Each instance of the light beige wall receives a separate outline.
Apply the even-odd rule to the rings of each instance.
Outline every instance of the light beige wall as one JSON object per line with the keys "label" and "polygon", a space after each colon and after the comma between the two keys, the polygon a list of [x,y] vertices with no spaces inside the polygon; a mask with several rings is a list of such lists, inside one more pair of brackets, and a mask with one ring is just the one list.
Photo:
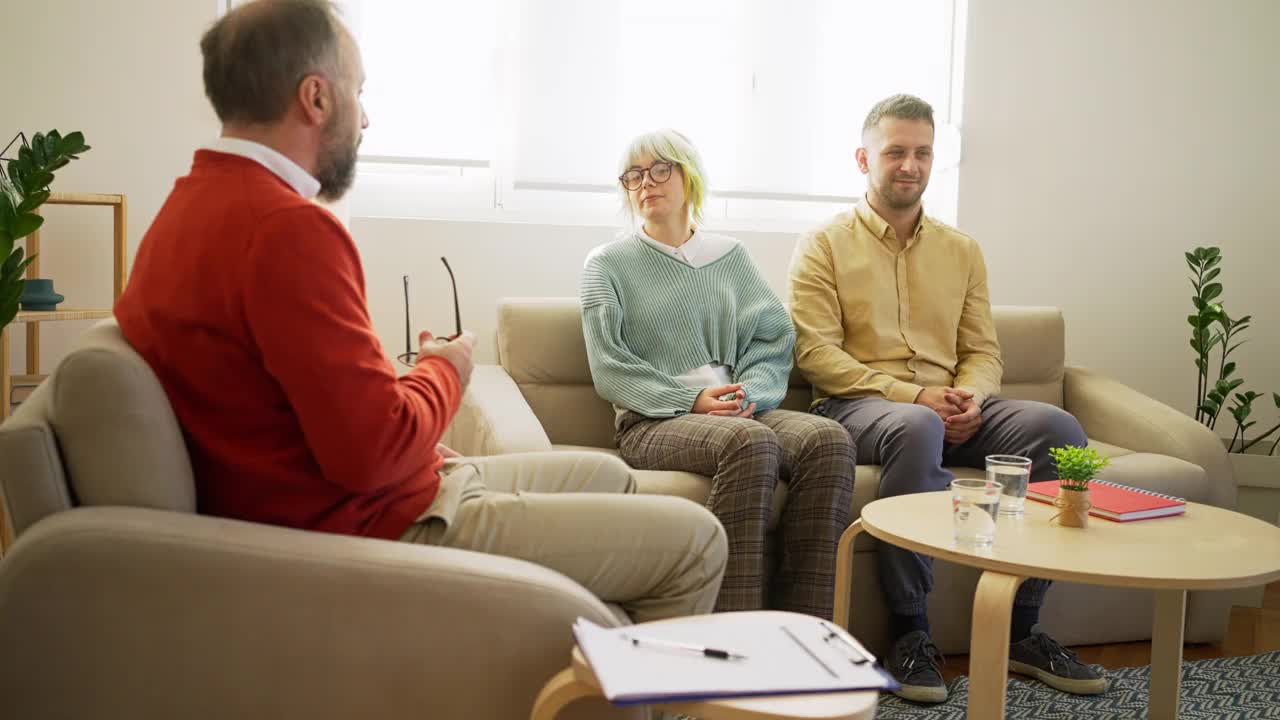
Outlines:
{"label": "light beige wall", "polygon": [[[970,0],[960,222],[986,249],[996,303],[1060,305],[1067,314],[1070,360],[1098,367],[1181,409],[1189,409],[1193,375],[1184,317],[1190,309],[1181,251],[1197,244],[1220,244],[1226,255],[1227,298],[1233,309],[1254,313],[1256,327],[1240,356],[1242,368],[1258,389],[1280,389],[1280,296],[1275,279],[1279,223],[1268,206],[1279,161],[1280,49],[1266,34],[1280,24],[1280,3],[1269,0],[1071,0]],[[5,5],[6,41],[0,45],[0,63],[32,70],[11,74],[1,110],[0,129],[80,128],[96,148],[61,174],[55,189],[129,193],[133,249],[177,176],[186,172],[193,149],[216,133],[217,125],[202,96],[197,38],[216,16],[217,0],[54,0]],[[437,257],[447,254],[459,275],[464,324],[481,334],[481,357],[491,359],[495,298],[502,295],[572,295],[586,250],[611,238],[610,228],[355,218],[350,222],[365,259],[374,322],[389,351],[402,345],[401,274],[413,275],[416,326],[444,330],[450,325],[445,275]],[[73,305],[100,305],[110,296],[107,221],[52,211],[44,266]],[[793,235],[739,232],[774,287],[782,290]],[[49,328],[46,368],[75,327]]]}
{"label": "light beige wall", "polygon": [[[29,135],[38,130],[83,131],[92,150],[57,173],[53,191],[128,194],[129,205],[129,246],[131,254],[177,178],[188,169],[194,148],[217,134],[217,122],[203,95],[198,37],[217,16],[218,0],[46,0],[23,2],[6,0],[0,13],[4,27],[0,66],[5,67],[4,100],[0,105],[0,132],[5,142],[20,129]],[[41,276],[53,278],[68,307],[109,307],[112,297],[111,213],[108,209],[51,207],[43,209],[47,219],[42,233]],[[44,323],[41,330],[42,366],[47,373],[73,337],[88,326],[86,322]],[[21,363],[25,356],[22,326],[14,326],[13,360]]]}
{"label": "light beige wall", "polygon": [[1267,393],[1264,418],[1276,417],[1269,393],[1280,389],[1280,216],[1275,212],[1280,164],[1280,3],[1273,0],[970,0],[959,224],[982,241],[990,270],[993,296],[1001,302],[1059,305],[1066,312],[1069,361],[1102,369],[1184,411],[1190,410],[1196,382],[1186,317],[1192,310],[1183,252],[1200,244],[1223,248],[1227,311],[1255,317],[1248,343],[1237,352],[1248,386]]}

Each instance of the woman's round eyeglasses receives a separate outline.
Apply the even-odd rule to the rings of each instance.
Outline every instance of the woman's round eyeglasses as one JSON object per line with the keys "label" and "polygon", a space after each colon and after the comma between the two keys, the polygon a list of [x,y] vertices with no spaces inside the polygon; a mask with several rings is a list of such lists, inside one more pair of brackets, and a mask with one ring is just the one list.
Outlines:
{"label": "woman's round eyeglasses", "polygon": [[650,178],[655,184],[661,184],[670,179],[673,171],[674,164],[666,161],[656,161],[647,169],[634,168],[625,172],[618,178],[624,188],[631,192],[637,190],[642,186],[646,172]]}

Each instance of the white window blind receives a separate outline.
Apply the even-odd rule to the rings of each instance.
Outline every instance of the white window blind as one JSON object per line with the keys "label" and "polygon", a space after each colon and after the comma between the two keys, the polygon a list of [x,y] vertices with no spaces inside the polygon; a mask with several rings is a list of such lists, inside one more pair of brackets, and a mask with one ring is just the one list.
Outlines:
{"label": "white window blind", "polygon": [[618,156],[630,138],[646,130],[670,126],[688,135],[702,152],[713,196],[710,218],[822,217],[814,203],[846,204],[866,187],[853,159],[863,119],[874,102],[899,91],[919,95],[934,105],[938,127],[935,168],[927,201],[933,214],[954,220],[959,142],[959,104],[965,0],[496,0],[340,0],[340,6],[360,41],[367,72],[364,101],[371,123],[361,150],[363,162],[352,200],[354,214],[434,215],[483,210],[551,210],[595,214],[612,211]]}

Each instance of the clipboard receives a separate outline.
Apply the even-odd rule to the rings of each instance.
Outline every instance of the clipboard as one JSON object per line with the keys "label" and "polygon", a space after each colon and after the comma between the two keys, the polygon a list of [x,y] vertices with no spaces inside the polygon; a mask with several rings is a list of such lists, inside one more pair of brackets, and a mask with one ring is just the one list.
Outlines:
{"label": "clipboard", "polygon": [[[572,630],[608,701],[622,705],[744,697],[898,689],[898,684],[857,640],[833,624],[805,615],[776,613],[718,614],[709,622],[651,623],[618,628],[604,628],[579,617]],[[729,655],[732,659],[702,654],[708,649]]]}

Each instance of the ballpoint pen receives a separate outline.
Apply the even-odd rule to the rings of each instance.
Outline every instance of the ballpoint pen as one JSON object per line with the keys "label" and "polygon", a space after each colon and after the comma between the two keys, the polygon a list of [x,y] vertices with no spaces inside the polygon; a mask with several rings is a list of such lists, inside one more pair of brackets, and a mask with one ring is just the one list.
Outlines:
{"label": "ballpoint pen", "polygon": [[874,657],[858,644],[849,640],[845,635],[839,632],[824,622],[819,623],[828,633],[824,639],[828,641],[833,638],[838,639],[854,653],[856,657],[850,659],[853,664],[858,665],[876,661]]}
{"label": "ballpoint pen", "polygon": [[638,647],[649,647],[682,651],[700,654],[707,657],[724,660],[744,660],[748,658],[744,655],[725,650],[678,642],[651,638],[643,638],[627,635],[622,635],[631,645]]}

